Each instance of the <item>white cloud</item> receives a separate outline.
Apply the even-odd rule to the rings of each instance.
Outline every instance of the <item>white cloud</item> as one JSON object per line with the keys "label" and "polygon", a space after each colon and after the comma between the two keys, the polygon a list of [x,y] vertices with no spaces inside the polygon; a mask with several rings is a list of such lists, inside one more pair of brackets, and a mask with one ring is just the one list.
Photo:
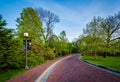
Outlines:
{"label": "white cloud", "polygon": [[88,4],[83,6],[84,5],[80,5],[82,4],[78,2],[79,4],[75,5],[75,4],[70,7],[54,2],[50,2],[50,1],[48,2],[44,0],[34,1],[36,0],[31,0],[31,3],[36,7],[42,7],[46,9],[48,9],[59,16],[60,18],[60,23],[58,24],[56,24],[56,29],[55,27],[54,32],[58,35],[61,31],[65,30],[70,41],[71,41],[75,38],[77,38],[81,33],[82,35],[82,31],[85,26],[93,17],[94,16],[98,16],[105,17],[109,15],[113,15],[114,13],[118,12],[120,6],[119,5],[116,1],[113,6],[111,6],[107,3],[105,3],[102,1],[96,2],[98,1],[92,0],[94,1]]}

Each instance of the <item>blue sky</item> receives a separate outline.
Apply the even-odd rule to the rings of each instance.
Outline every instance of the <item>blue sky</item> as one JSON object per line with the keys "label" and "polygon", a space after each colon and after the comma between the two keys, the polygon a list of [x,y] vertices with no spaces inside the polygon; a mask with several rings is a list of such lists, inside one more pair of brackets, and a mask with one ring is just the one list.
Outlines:
{"label": "blue sky", "polygon": [[95,16],[106,17],[110,15],[112,15],[120,11],[120,0],[0,0],[0,14],[2,14],[3,18],[4,19],[5,19],[8,24],[7,25],[8,28],[16,28],[16,23],[15,21],[17,17],[20,17],[20,13],[21,13],[23,8],[30,7],[37,8],[42,7],[43,9],[47,9],[51,11],[57,15],[58,15],[60,19],[60,23],[56,24],[55,23],[54,33],[58,35],[59,35],[60,32],[64,30],[66,31],[68,39],[71,41],[75,38],[77,38],[82,32],[83,28],[85,28],[86,24]]}

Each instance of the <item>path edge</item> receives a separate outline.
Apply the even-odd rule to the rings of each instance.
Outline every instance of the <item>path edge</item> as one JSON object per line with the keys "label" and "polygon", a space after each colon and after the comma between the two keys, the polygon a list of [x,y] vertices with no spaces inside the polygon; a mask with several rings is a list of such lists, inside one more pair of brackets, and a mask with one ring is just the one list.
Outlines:
{"label": "path edge", "polygon": [[110,68],[99,65],[91,63],[82,59],[80,59],[80,61],[85,62],[85,63],[90,65],[93,66],[94,66],[103,70],[109,72],[118,76],[120,76],[120,71],[114,70]]}
{"label": "path edge", "polygon": [[68,58],[72,56],[68,56],[66,57],[65,57],[55,62],[46,69],[34,82],[46,82],[49,76],[56,65],[63,60]]}

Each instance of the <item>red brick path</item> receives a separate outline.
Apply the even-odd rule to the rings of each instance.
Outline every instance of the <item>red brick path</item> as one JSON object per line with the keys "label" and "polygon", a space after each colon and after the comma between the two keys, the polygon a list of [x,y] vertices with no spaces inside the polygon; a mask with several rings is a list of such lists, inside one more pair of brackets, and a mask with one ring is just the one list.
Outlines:
{"label": "red brick path", "polygon": [[53,60],[53,61],[43,64],[28,71],[20,75],[15,77],[15,78],[9,80],[6,82],[34,82],[34,80],[35,80],[47,69],[50,65],[56,61],[57,60]]}
{"label": "red brick path", "polygon": [[48,82],[120,82],[120,76],[117,76],[105,71],[99,69],[89,65],[85,63],[80,61],[79,58],[79,56],[77,55],[75,56],[73,56],[64,60],[57,64],[55,68],[54,68],[47,81]]}
{"label": "red brick path", "polygon": [[[85,63],[80,61],[78,55],[74,56],[73,56],[62,61],[57,64],[51,73],[47,81],[48,82],[120,82],[120,77],[107,72],[94,67],[89,65]],[[56,61],[56,60],[49,62],[45,64],[43,64],[28,71],[20,75],[15,77],[15,78],[9,80],[6,82],[34,82],[48,67]]]}

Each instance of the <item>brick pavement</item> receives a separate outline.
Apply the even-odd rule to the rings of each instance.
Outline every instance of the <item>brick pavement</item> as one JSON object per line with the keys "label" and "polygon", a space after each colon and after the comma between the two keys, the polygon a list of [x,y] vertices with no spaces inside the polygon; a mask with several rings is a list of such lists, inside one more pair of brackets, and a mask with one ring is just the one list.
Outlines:
{"label": "brick pavement", "polygon": [[120,76],[117,76],[111,73],[107,72],[103,70],[101,70],[97,68],[92,66],[80,61],[79,58],[79,56],[77,55],[72,57],[65,59],[67,60],[64,60],[56,65],[56,66],[51,73],[47,80],[47,82],[120,82]]}
{"label": "brick pavement", "polygon": [[17,76],[16,77],[9,80],[6,82],[34,82],[46,69],[52,64],[56,61],[58,60],[53,60],[51,61],[41,65],[29,70],[22,74]]}
{"label": "brick pavement", "polygon": [[[99,69],[89,65],[85,63],[80,61],[79,59],[79,55],[75,55],[77,56],[73,56],[61,61],[61,62],[58,63],[53,70],[47,80],[47,82],[120,82],[120,76],[117,76],[108,72]],[[58,60],[54,60],[49,62],[48,62],[32,69],[20,75],[15,77],[15,78],[9,80],[6,82],[34,82],[46,69],[56,61]]]}

